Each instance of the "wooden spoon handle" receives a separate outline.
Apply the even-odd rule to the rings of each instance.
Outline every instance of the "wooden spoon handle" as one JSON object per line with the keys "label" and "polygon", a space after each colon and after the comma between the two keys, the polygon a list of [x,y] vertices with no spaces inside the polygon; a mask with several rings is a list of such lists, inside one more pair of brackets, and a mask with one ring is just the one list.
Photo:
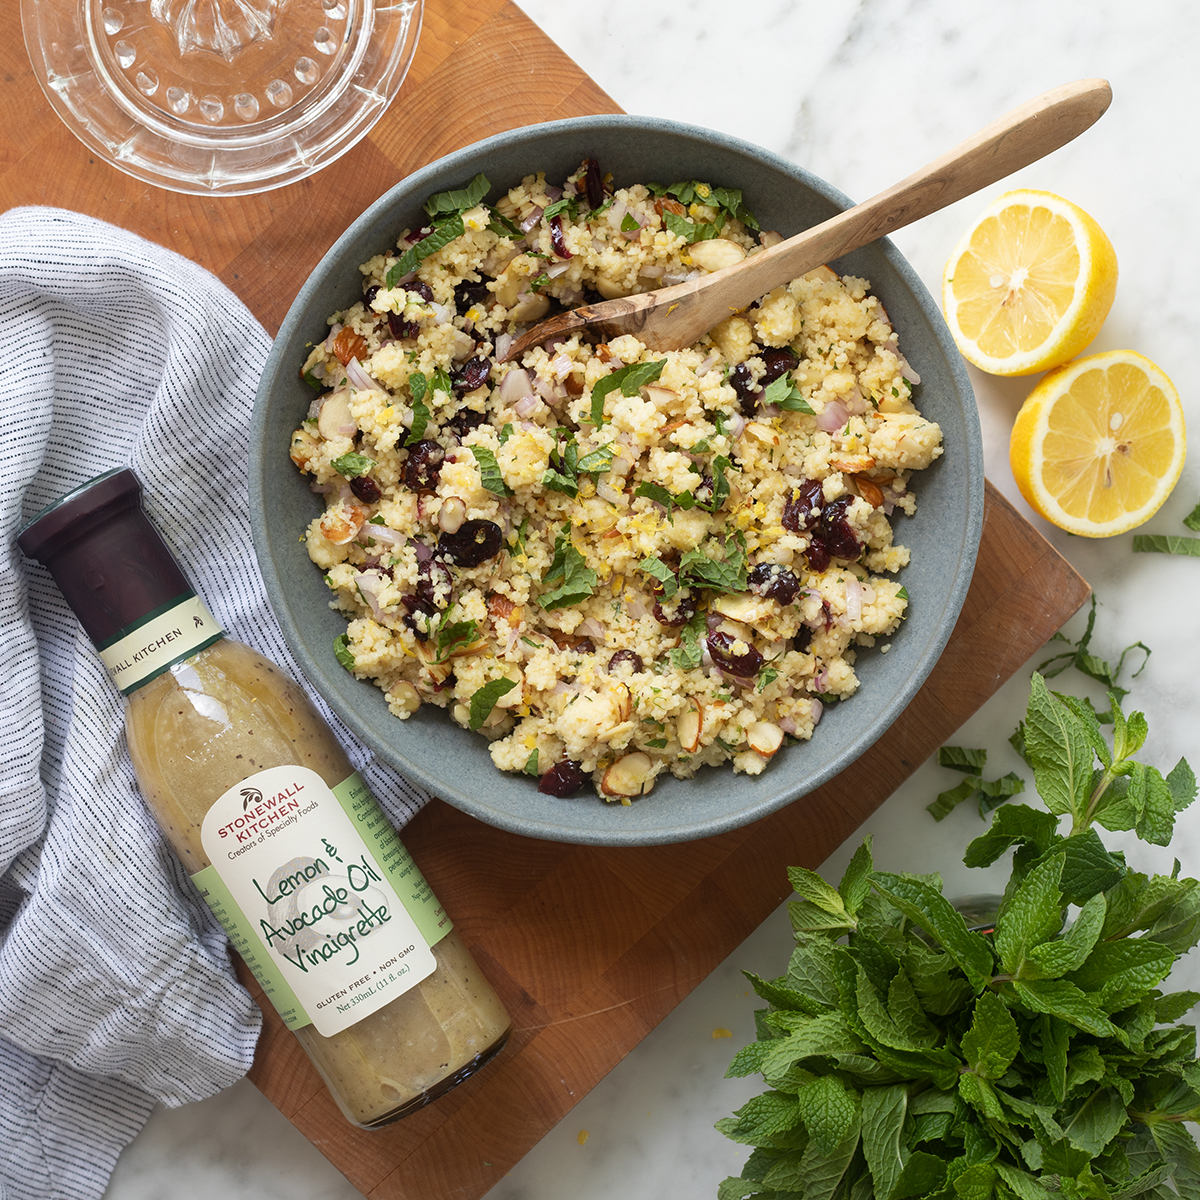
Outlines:
{"label": "wooden spoon handle", "polygon": [[[1106,80],[1082,80],[1056,88],[1018,107],[888,189],[817,226],[791,238],[742,264],[697,280],[693,305],[681,304],[667,320],[684,321],[683,308],[690,307],[692,320],[716,323],[776,286],[939,210],[990,185],[1069,142],[1093,124],[1109,106],[1112,92]],[[707,292],[713,291],[712,306],[702,317],[696,307],[711,304]]]}
{"label": "wooden spoon handle", "polygon": [[517,339],[506,356],[508,360],[550,337],[586,327],[607,338],[631,332],[653,350],[671,350],[690,345],[718,323],[781,284],[982,189],[1064,145],[1091,126],[1107,110],[1113,96],[1106,80],[1092,78],[1063,85],[1026,102],[892,187],[826,221],[736,265],[672,287],[562,313]]}

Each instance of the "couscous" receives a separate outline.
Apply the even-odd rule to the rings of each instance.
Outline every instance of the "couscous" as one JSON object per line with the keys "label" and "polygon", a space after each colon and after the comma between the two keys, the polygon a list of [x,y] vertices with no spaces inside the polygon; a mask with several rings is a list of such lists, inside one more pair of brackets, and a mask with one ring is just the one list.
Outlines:
{"label": "couscous", "polygon": [[898,630],[908,599],[896,576],[910,555],[892,540],[891,513],[916,511],[909,477],[942,454],[940,429],[916,411],[911,388],[918,381],[869,282],[821,268],[776,289],[687,349],[657,354],[629,335],[596,346],[574,334],[500,365],[513,333],[561,307],[644,291],[733,263],[779,238],[760,230],[738,191],[697,182],[618,187],[589,159],[560,187],[534,173],[489,206],[485,178],[428,200],[429,223],[362,265],[364,299],[330,318],[330,333],[303,365],[303,375],[320,392],[291,441],[291,458],[325,497],[326,510],[307,527],[307,548],[349,623],[335,650],[345,667],[382,688],[398,719],[432,703],[487,738],[496,767],[537,777],[541,791],[567,796],[591,779],[603,798],[625,802],[649,792],[663,771],[685,778],[706,764],[759,774],[787,739],[808,740],[826,707],[856,692],[855,654]]}

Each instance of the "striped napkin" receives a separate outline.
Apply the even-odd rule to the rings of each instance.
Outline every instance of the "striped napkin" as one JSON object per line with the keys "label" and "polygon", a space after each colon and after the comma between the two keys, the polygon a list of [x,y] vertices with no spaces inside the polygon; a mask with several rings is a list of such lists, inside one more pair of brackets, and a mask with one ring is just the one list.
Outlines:
{"label": "striped napkin", "polygon": [[[0,1200],[88,1200],[102,1195],[119,1152],[140,1131],[156,1100],[173,1107],[211,1095],[242,1077],[251,1062],[262,1018],[232,971],[225,935],[199,898],[141,802],[123,737],[124,703],[44,568],[23,559],[14,542],[22,523],[52,500],[104,470],[129,465],[143,481],[146,510],[225,629],[301,678],[268,607],[251,544],[247,479],[251,404],[271,339],[238,299],[212,275],[173,253],[95,219],[55,209],[24,208],[0,215],[0,344],[6,348],[0,490],[0,855]],[[428,797],[366,751],[313,696],[395,824],[405,824]]]}

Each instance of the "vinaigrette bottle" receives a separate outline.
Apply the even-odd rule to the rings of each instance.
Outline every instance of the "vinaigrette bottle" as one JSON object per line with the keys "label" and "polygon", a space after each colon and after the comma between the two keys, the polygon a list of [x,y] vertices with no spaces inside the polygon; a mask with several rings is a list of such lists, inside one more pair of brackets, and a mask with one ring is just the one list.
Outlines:
{"label": "vinaigrette bottle", "polygon": [[287,1025],[300,1040],[347,1119],[359,1127],[374,1128],[407,1115],[470,1076],[500,1051],[511,1032],[508,1014],[455,933],[446,914],[324,721],[289,677],[250,648],[226,637],[141,509],[139,482],[129,469],[100,475],[43,510],[20,532],[19,547],[46,566],[98,650],[115,684],[128,698],[127,739],[145,801],[195,884]]}

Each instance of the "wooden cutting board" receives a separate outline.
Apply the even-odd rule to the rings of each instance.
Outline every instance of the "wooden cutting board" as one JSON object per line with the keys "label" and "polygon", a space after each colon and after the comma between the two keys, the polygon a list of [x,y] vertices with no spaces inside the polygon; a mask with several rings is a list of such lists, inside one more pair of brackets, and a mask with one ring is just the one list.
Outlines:
{"label": "wooden cutting board", "polygon": [[[496,1063],[429,1108],[385,1131],[354,1131],[340,1116],[298,1044],[269,1007],[251,1079],[363,1193],[379,1200],[473,1199],[492,1186],[787,896],[786,866],[816,866],[838,846],[1085,601],[1089,587],[989,484],[982,543],[972,587],[948,648],[912,704],[869,752],[825,787],[755,825],[719,837],[662,848],[596,849],[525,839],[490,828],[435,800],[405,831],[404,839],[514,1017],[514,1038]],[[63,127],[38,88],[19,39],[9,38],[0,49],[0,208],[43,203],[88,212],[173,248],[216,273],[271,331],[276,331],[297,289],[337,236],[367,205],[413,169],[489,134],[546,120],[621,110],[512,4],[497,0],[428,0],[419,50],[402,95],[367,139],[324,173],[276,192],[224,199],[175,195],[147,186],[98,161]],[[12,29],[19,18],[16,0],[4,0]]]}

